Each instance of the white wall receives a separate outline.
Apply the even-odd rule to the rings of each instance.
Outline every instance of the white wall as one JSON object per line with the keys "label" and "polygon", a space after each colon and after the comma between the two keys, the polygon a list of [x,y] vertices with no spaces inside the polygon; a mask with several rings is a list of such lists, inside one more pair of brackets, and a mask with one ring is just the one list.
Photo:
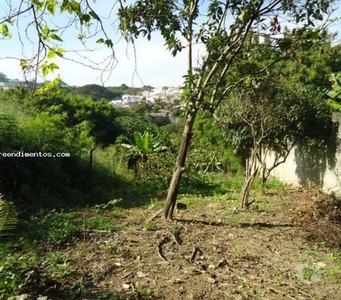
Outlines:
{"label": "white wall", "polygon": [[[311,184],[315,184],[321,187],[324,192],[329,194],[333,193],[336,197],[341,198],[341,147],[340,143],[341,139],[341,113],[335,113],[333,116],[333,122],[335,126],[335,130],[331,137],[331,140],[328,147],[328,154],[317,151],[310,157],[305,156],[300,152],[299,147],[294,147],[289,154],[286,162],[280,165],[271,172],[271,176],[278,178],[282,182],[296,186]],[[273,153],[267,157],[267,165],[270,166],[275,158]]]}

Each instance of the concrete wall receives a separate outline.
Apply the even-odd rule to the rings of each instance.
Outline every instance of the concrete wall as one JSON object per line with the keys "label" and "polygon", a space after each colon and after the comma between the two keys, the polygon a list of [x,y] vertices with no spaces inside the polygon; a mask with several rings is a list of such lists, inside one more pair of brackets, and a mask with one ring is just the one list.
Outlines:
{"label": "concrete wall", "polygon": [[[333,116],[333,129],[330,137],[327,151],[320,151],[316,149],[308,154],[301,150],[299,146],[294,147],[291,151],[285,163],[281,164],[271,172],[271,175],[277,178],[283,182],[289,184],[296,186],[307,186],[310,184],[314,184],[320,186],[325,193],[332,194],[341,199],[341,124],[341,113],[335,113]],[[270,153],[267,159],[267,166],[271,165],[274,159],[274,155]]]}

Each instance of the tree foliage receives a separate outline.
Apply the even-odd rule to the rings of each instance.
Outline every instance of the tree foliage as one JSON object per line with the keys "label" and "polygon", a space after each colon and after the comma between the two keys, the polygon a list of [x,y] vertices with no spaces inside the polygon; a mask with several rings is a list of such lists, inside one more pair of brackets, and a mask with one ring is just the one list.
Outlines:
{"label": "tree foliage", "polygon": [[339,73],[332,73],[330,76],[329,80],[330,86],[328,90],[327,91],[327,96],[329,97],[328,102],[331,108],[335,111],[341,112],[341,72],[337,72]]}
{"label": "tree foliage", "polygon": [[0,72],[0,82],[7,83],[9,80],[7,76],[2,72]]}
{"label": "tree foliage", "polygon": [[[247,159],[245,184],[242,196],[242,206],[248,206],[248,196],[256,175],[260,171],[264,181],[267,179],[273,169],[285,161],[292,147],[298,144],[303,147],[309,148],[318,145],[322,154],[330,135],[331,114],[324,99],[323,95],[310,87],[295,82],[291,82],[284,78],[274,81],[273,74],[259,82],[244,88],[242,92],[229,100],[219,111],[222,126],[228,141],[237,147]],[[267,164],[268,151],[272,151],[276,154],[273,164]]]}
{"label": "tree foliage", "polygon": [[[146,181],[145,188],[152,176],[152,180],[163,182],[159,188],[165,189],[166,180],[164,175],[166,171],[165,159],[169,159],[168,153],[158,154],[163,146],[156,138],[160,132],[158,124],[154,118],[144,113],[138,114],[128,109],[115,108],[105,100],[96,101],[90,98],[71,93],[70,88],[60,87],[56,81],[44,85],[33,94],[23,90],[0,90],[0,152],[5,154],[0,156],[1,173],[0,178],[0,191],[5,194],[8,199],[14,202],[22,215],[30,214],[40,209],[51,208],[67,208],[71,206],[88,204],[101,201],[109,201],[108,197],[115,191],[119,183],[125,180],[126,173],[119,173],[121,165],[117,164],[119,154],[116,145],[124,141],[130,144],[134,144],[134,130],[147,130],[146,140],[148,160],[148,171],[143,174]],[[52,157],[19,157],[25,153],[50,153]],[[54,157],[58,153],[68,153],[70,157]],[[161,160],[163,165],[159,167]]]}
{"label": "tree foliage", "polygon": [[[70,190],[81,190],[87,177],[86,167],[81,161],[87,157],[86,149],[91,147],[93,140],[87,129],[80,134],[74,135],[75,129],[66,126],[64,122],[64,118],[63,114],[56,114],[51,116],[47,113],[40,113],[33,117],[29,117],[19,123],[9,116],[1,115],[1,152],[4,153],[0,158],[1,169],[0,186],[1,191],[11,198],[14,201],[15,200],[21,210],[32,209],[37,209],[45,205],[50,204],[57,198],[70,192]],[[23,153],[38,155],[52,155],[49,157],[45,156],[37,157],[22,157]],[[54,157],[58,153],[69,153],[70,157]]]}
{"label": "tree foliage", "polygon": [[[15,201],[21,213],[46,206],[58,207],[75,204],[69,201],[70,195],[74,194],[74,202],[77,202],[75,194],[81,195],[86,191],[89,195],[88,152],[96,142],[105,142],[99,136],[98,132],[108,130],[99,121],[100,116],[104,117],[107,112],[104,108],[112,108],[105,102],[108,106],[103,105],[98,107],[100,113],[95,117],[87,119],[87,110],[91,111],[97,103],[84,99],[73,99],[69,96],[61,94],[49,92],[48,95],[41,94],[34,99],[27,102],[27,98],[17,99],[18,95],[10,91],[2,92],[0,99],[2,109],[6,112],[16,116],[0,113],[0,144],[1,152],[6,154],[0,157],[1,170],[0,183],[0,190],[13,201]],[[50,157],[20,157],[26,153],[31,154],[49,153]],[[67,153],[70,157],[56,157],[56,153]],[[102,172],[98,167],[94,173],[99,176]],[[84,111],[80,111],[81,106]]]}
{"label": "tree foliage", "polygon": [[[299,50],[289,53],[283,58],[283,50],[282,45],[274,44],[267,40],[260,42],[258,35],[251,36],[248,41],[250,45],[240,58],[237,66],[226,79],[227,83],[235,77],[244,78],[231,94],[229,100],[219,107],[216,114],[223,128],[227,141],[236,147],[246,160],[246,175],[242,198],[242,206],[248,206],[248,196],[257,172],[260,171],[264,182],[267,179],[273,169],[280,164],[284,163],[290,151],[295,144],[307,149],[318,144],[321,154],[326,146],[331,130],[331,112],[326,103],[324,93],[325,87],[328,83],[328,77],[330,73],[336,66],[328,63],[333,54],[330,36],[323,31],[306,51]],[[267,165],[268,151],[274,151],[275,157],[272,165]],[[323,62],[315,62],[316,57],[323,58]],[[300,44],[300,40],[290,42]],[[265,72],[260,71],[265,68]]]}
{"label": "tree foliage", "polygon": [[122,134],[122,127],[114,120],[123,114],[122,110],[111,105],[105,100],[99,100],[95,101],[91,98],[73,94],[62,88],[53,85],[42,92],[38,91],[38,93],[26,103],[25,108],[29,113],[36,114],[46,113],[51,116],[55,115],[63,115],[63,121],[67,127],[73,128],[75,137],[83,131],[82,129],[88,128],[90,135],[94,137],[94,142],[97,144],[107,145],[114,142],[117,137]]}
{"label": "tree foliage", "polygon": [[76,93],[87,97],[91,97],[94,100],[99,100],[103,99],[108,101],[113,100],[117,98],[121,98],[122,94],[123,93],[116,93],[103,86],[95,84],[89,84],[81,87],[75,88],[77,89],[72,89],[72,93]]}

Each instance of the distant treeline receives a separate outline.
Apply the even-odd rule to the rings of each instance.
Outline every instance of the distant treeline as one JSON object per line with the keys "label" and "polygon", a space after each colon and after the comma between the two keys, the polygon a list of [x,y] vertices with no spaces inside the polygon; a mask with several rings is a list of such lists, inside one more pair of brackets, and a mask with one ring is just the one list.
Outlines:
{"label": "distant treeline", "polygon": [[104,99],[109,101],[122,98],[122,95],[127,94],[135,95],[139,94],[144,91],[150,91],[154,88],[150,86],[145,86],[141,88],[128,87],[127,85],[123,84],[121,86],[111,87],[105,87],[100,85],[94,84],[85,85],[80,87],[68,87],[67,89],[73,94],[77,94],[92,98],[93,100],[97,100]]}

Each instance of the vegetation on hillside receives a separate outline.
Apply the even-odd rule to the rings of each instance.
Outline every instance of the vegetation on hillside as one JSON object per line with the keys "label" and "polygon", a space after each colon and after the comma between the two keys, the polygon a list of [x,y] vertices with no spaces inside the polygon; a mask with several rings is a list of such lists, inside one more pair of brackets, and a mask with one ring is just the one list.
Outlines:
{"label": "vegetation on hillside", "polygon": [[[128,41],[132,43],[141,36],[151,39],[153,32],[161,33],[166,45],[173,55],[186,48],[188,52],[188,72],[185,76],[181,99],[174,112],[173,104],[158,98],[152,106],[143,102],[128,109],[113,107],[108,100],[142,91],[122,84],[119,88],[90,85],[79,87],[67,87],[58,80],[47,82],[38,88],[19,86],[9,90],[0,90],[0,250],[3,258],[0,262],[0,299],[27,293],[34,296],[127,299],[162,297],[168,287],[192,298],[235,296],[245,299],[278,296],[293,298],[297,291],[308,298],[341,295],[334,285],[340,280],[339,253],[326,247],[340,247],[340,201],[332,196],[325,199],[318,193],[297,194],[275,180],[267,180],[272,167],[265,165],[263,150],[270,149],[284,159],[294,144],[303,147],[302,163],[312,147],[327,148],[327,138],[331,133],[331,112],[340,108],[340,45],[333,45],[333,37],[320,22],[330,13],[332,1],[208,1],[189,1],[139,0],[133,2],[119,1],[119,27]],[[25,72],[37,66],[45,76],[59,67],[52,60],[64,56],[65,50],[60,45],[64,31],[76,21],[80,24],[82,42],[97,35],[97,44],[104,44],[113,52],[115,47],[104,27],[102,21],[88,1],[23,1],[21,8],[10,7],[7,17],[0,20],[0,36],[10,38],[14,18],[28,16],[33,19],[26,29],[34,29],[37,34],[38,53],[20,62]],[[286,256],[292,249],[292,236],[297,237],[297,229],[303,232],[295,242],[295,254],[301,253],[304,234],[315,242],[317,262],[302,264],[298,272],[282,268],[275,262],[269,266],[268,257],[282,257],[284,250],[275,246],[272,239],[285,243]],[[75,16],[67,26],[52,27],[49,17],[56,16],[56,8],[62,14]],[[199,275],[204,288],[199,292],[176,287]],[[197,42],[204,46],[206,53],[195,66],[194,51]],[[327,160],[319,153],[308,162],[318,169]],[[166,285],[157,285],[165,267],[173,272]],[[165,219],[172,219],[176,213],[176,223],[161,222],[157,219],[162,205]],[[310,286],[321,281],[317,288],[329,287],[322,291],[301,287],[308,281]],[[266,241],[256,242],[253,235],[263,237],[257,230],[266,230]],[[170,116],[163,118],[154,113],[167,108]],[[282,28],[281,19],[296,25],[291,28]],[[250,209],[240,212],[239,202],[241,192],[243,205]],[[249,271],[237,272],[246,260]],[[294,202],[298,197],[304,197],[307,205]],[[304,260],[310,260],[309,249],[305,248]],[[6,82],[8,77],[0,72],[1,81]],[[289,256],[290,263],[296,263],[298,258]],[[96,265],[98,253],[104,262]],[[90,34],[94,24],[98,25],[94,35]],[[163,264],[155,264],[155,258],[162,260]],[[253,207],[248,200],[249,196],[253,197]],[[229,285],[219,285],[224,279]],[[282,283],[289,279],[290,286]],[[325,229],[326,237],[319,231]],[[263,279],[266,270],[269,276]]]}

